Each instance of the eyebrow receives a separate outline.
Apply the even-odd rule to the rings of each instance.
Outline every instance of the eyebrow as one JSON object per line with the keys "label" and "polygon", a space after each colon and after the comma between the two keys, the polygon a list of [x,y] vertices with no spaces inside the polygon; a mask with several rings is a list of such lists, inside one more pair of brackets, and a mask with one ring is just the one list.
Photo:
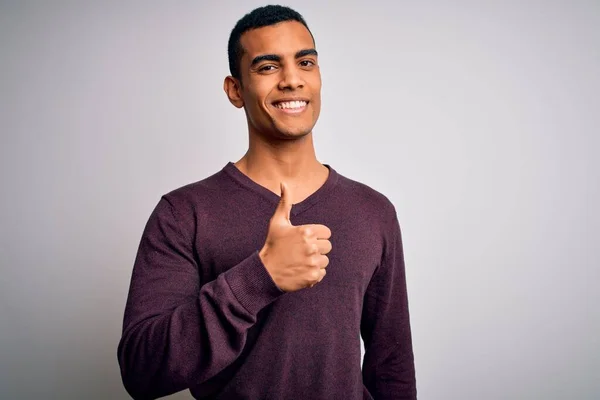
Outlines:
{"label": "eyebrow", "polygon": [[[280,62],[282,58],[280,55],[272,54],[263,54],[265,55],[260,55],[256,57],[252,60],[251,65],[252,66],[264,61],[269,61]],[[311,49],[306,49],[298,51],[295,55],[295,59],[296,59],[310,55],[318,56],[317,50],[313,48]]]}

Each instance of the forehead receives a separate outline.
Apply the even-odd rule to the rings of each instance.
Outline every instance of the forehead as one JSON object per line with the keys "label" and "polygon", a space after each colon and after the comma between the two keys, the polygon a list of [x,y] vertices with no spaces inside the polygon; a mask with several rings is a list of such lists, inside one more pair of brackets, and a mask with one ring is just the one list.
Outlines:
{"label": "forehead", "polygon": [[294,54],[299,50],[314,48],[314,43],[311,35],[307,28],[299,22],[295,21],[286,21],[280,23],[251,30],[244,33],[239,40],[244,50],[243,58],[251,59],[260,54],[274,54],[281,55]]}

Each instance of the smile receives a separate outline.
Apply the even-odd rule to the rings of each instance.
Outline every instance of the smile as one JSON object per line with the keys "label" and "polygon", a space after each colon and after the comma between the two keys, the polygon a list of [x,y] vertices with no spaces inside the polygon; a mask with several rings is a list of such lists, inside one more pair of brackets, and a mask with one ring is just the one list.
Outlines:
{"label": "smile", "polygon": [[286,113],[297,113],[301,112],[305,110],[307,105],[307,101],[284,101],[282,102],[278,102],[274,104],[274,108],[275,107]]}

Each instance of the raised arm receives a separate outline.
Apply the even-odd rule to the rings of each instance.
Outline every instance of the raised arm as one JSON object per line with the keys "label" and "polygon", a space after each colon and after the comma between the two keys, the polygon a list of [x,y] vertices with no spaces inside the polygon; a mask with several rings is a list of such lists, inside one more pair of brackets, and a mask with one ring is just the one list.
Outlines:
{"label": "raised arm", "polygon": [[200,283],[198,266],[194,256],[193,241],[190,233],[181,228],[171,203],[163,196],[149,219],[143,234],[135,262],[124,316],[123,331],[118,348],[118,359],[125,388],[134,399],[155,399],[202,383],[214,376],[236,360],[245,345],[248,329],[255,324],[258,312],[284,293],[276,286],[262,263],[257,250],[237,265],[210,282]]}
{"label": "raised arm", "polygon": [[361,326],[361,332],[365,346],[365,354],[363,362],[363,382],[375,400],[400,399],[416,399],[416,387],[414,363],[408,305],[403,249],[400,228],[395,210],[386,223],[382,260],[370,282],[364,299]]}

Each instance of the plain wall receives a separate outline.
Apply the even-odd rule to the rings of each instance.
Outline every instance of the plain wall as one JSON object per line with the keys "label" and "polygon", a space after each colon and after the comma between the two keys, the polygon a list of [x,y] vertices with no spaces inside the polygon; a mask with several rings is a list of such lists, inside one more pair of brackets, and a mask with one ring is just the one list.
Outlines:
{"label": "plain wall", "polygon": [[[323,80],[323,108],[314,135],[318,159],[349,178],[358,180],[385,194],[396,206],[403,234],[419,395],[420,399],[600,399],[600,233],[600,99],[600,3],[596,1],[371,1],[365,2],[294,1],[287,4],[302,12],[315,35]],[[248,144],[244,113],[230,105],[221,89],[228,70],[226,47],[229,32],[240,17],[262,2],[142,1],[54,2],[17,0],[0,2],[0,113],[2,190],[0,214],[0,399],[126,399],[115,357],[133,262],[143,227],[162,193],[208,176],[243,156]]]}

